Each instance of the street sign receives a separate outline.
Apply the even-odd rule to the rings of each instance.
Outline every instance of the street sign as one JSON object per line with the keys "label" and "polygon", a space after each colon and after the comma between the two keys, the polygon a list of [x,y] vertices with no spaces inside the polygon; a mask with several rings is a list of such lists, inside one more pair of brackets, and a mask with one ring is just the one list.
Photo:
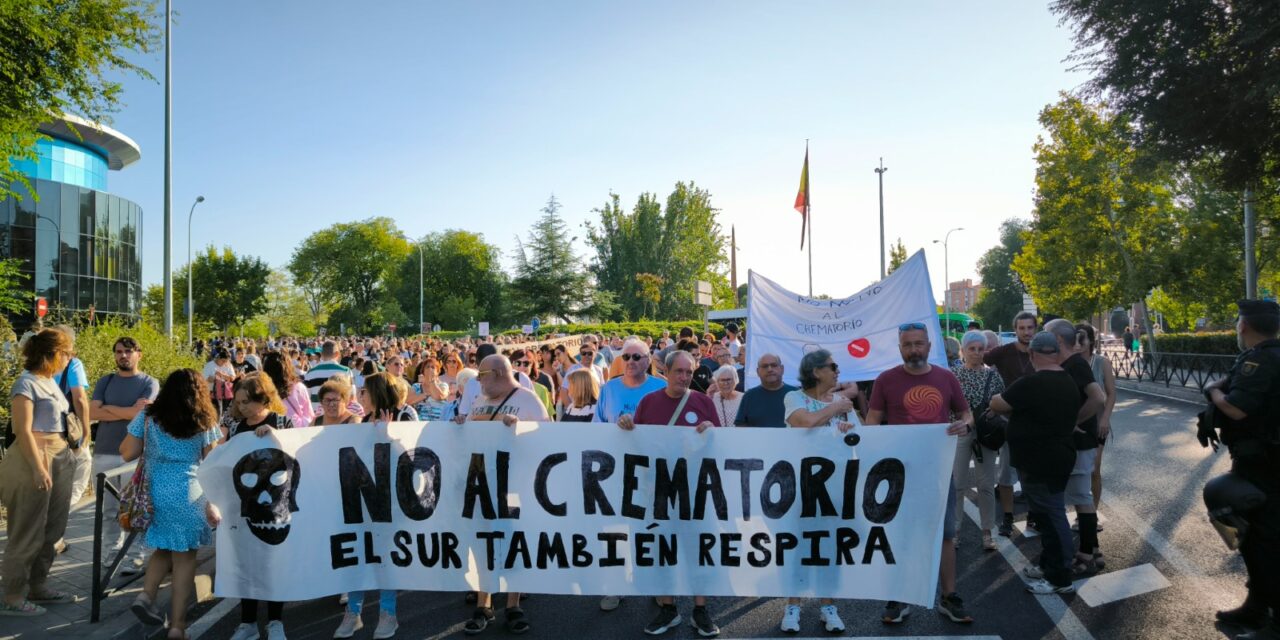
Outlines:
{"label": "street sign", "polygon": [[396,331],[397,327],[396,323],[389,323],[388,326],[388,330],[389,332],[394,334]]}
{"label": "street sign", "polygon": [[1038,313],[1037,307],[1031,295],[1024,293],[1023,296],[1023,311],[1029,312],[1034,314]]}
{"label": "street sign", "polygon": [[36,313],[37,317],[42,318],[46,316],[48,311],[48,303],[46,297],[38,297],[36,300]]}
{"label": "street sign", "polygon": [[529,325],[532,327],[532,332],[537,332],[541,325],[540,318],[534,317]]}
{"label": "street sign", "polygon": [[420,333],[425,334],[430,332],[430,323],[424,322],[420,326]]}
{"label": "street sign", "polygon": [[481,336],[489,336],[489,322],[478,322],[478,334]]}
{"label": "street sign", "polygon": [[535,331],[534,325],[530,324],[522,325],[522,333],[526,335],[530,335]]}
{"label": "street sign", "polygon": [[697,281],[695,291],[695,303],[701,306],[709,307],[712,306],[712,287],[710,282],[706,281]]}
{"label": "street sign", "polygon": [[437,324],[433,325],[432,330],[434,332],[440,332],[442,329],[441,325]]}

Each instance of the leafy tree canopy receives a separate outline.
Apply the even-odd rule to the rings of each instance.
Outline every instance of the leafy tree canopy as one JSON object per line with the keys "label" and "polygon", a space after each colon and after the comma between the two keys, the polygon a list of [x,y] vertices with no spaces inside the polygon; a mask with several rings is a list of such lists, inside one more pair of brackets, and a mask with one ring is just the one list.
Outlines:
{"label": "leafy tree canopy", "polygon": [[1013,260],[1021,251],[1024,243],[1023,235],[1029,227],[1024,220],[1010,219],[1002,223],[1000,229],[1000,243],[986,252],[978,261],[978,271],[983,287],[972,312],[982,320],[984,328],[993,328],[1001,326],[1011,327],[1013,317],[1023,309],[1024,286],[1012,268]]}

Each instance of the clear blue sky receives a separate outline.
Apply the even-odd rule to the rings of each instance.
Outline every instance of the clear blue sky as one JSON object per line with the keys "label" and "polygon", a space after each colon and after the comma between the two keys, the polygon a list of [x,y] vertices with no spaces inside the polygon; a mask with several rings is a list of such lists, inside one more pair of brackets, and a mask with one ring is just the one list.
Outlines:
{"label": "clear blue sky", "polygon": [[[1069,72],[1070,35],[1042,3],[1012,0],[985,3],[925,2],[443,2],[178,1],[174,41],[174,267],[185,264],[187,211],[197,194],[208,199],[196,210],[194,245],[224,244],[282,267],[303,237],[334,222],[390,215],[411,239],[446,227],[478,231],[509,254],[552,192],[575,231],[614,190],[629,207],[644,190],[666,195],[677,180],[692,180],[711,191],[726,231],[738,227],[740,283],[752,268],[800,292],[807,288],[806,256],[798,250],[800,215],[792,210],[806,138],[811,140],[815,291],[840,296],[855,292],[878,275],[876,163],[884,156],[887,241],[901,237],[910,251],[926,248],[938,297],[943,287],[943,250],[932,242],[952,227],[950,278],[974,277],[977,257],[996,242],[999,222],[1031,212],[1038,110],[1085,79]],[[144,281],[160,282],[163,262],[163,85],[130,77],[114,126],[140,143],[144,160],[110,176],[110,190],[145,208]],[[141,61],[161,78],[162,52]]]}

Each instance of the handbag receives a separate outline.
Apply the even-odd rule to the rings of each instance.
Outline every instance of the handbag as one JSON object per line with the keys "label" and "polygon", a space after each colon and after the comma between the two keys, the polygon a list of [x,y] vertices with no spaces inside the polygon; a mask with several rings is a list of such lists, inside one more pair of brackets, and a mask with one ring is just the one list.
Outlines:
{"label": "handbag", "polygon": [[72,450],[78,450],[83,446],[85,439],[85,429],[83,424],[71,408],[72,404],[69,389],[66,385],[71,365],[69,363],[63,373],[59,387],[68,403],[68,410],[63,412],[61,416],[62,426],[62,435]]}
{"label": "handbag", "polygon": [[989,370],[984,386],[983,395],[985,402],[980,413],[975,418],[975,441],[984,448],[993,451],[999,451],[1005,443],[1008,420],[1005,416],[999,415],[989,408],[989,395],[991,384],[991,376],[997,372]]}
{"label": "handbag", "polygon": [[119,498],[119,509],[117,519],[122,529],[133,532],[141,532],[146,530],[153,518],[154,510],[150,490],[149,478],[146,468],[146,438],[148,430],[149,418],[144,418],[144,440],[143,454],[140,458],[128,484],[121,490]]}

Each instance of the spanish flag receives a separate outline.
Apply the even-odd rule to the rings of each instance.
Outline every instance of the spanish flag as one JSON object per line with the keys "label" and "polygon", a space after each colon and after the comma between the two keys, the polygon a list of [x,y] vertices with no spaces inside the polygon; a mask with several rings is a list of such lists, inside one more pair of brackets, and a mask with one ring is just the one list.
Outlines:
{"label": "spanish flag", "polygon": [[795,201],[794,207],[802,216],[801,250],[804,248],[805,234],[810,205],[811,205],[809,187],[808,158],[808,148],[806,143],[806,152],[800,180],[800,186]]}

